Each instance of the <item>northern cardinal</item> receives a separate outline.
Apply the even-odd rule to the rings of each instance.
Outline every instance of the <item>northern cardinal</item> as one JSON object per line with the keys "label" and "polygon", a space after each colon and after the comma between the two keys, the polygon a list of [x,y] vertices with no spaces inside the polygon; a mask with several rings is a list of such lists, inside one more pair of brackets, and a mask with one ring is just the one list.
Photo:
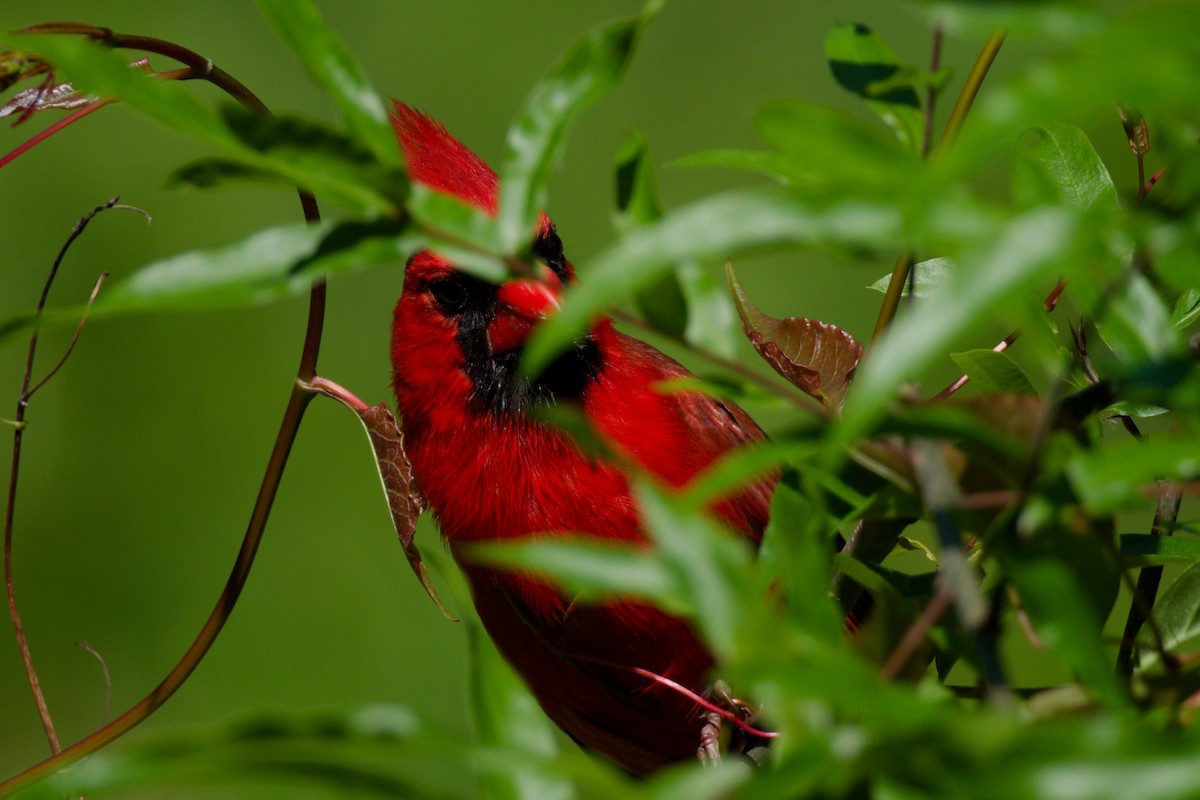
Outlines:
{"label": "northern cardinal", "polygon": [[[685,484],[726,452],[763,438],[760,428],[739,407],[696,392],[663,390],[659,384],[691,375],[684,367],[648,344],[619,332],[603,317],[542,375],[530,382],[516,372],[522,346],[534,325],[556,309],[564,285],[575,279],[554,224],[542,216],[533,251],[548,268],[540,279],[515,278],[496,286],[465,274],[432,252],[420,252],[409,261],[394,318],[392,344],[395,389],[405,440],[417,482],[451,551],[468,578],[478,615],[501,653],[521,675],[549,717],[580,744],[639,776],[698,752],[703,712],[692,700],[632,671],[640,667],[702,694],[711,678],[712,656],[688,622],[645,603],[620,600],[581,605],[537,577],[472,563],[464,546],[474,542],[568,534],[644,544],[646,538],[627,475],[619,464],[584,454],[568,434],[526,415],[536,404],[574,403],[613,448],[670,487]],[[498,177],[484,162],[430,118],[398,102],[391,117],[412,179],[495,214]],[[767,521],[773,479],[761,479],[712,507],[728,526],[757,544]]]}

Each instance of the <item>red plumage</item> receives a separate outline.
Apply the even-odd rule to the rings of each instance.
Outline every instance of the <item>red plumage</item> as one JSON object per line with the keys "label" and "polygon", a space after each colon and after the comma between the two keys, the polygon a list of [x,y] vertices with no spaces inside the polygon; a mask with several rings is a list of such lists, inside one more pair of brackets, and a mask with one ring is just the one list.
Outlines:
{"label": "red plumage", "polygon": [[[470,542],[572,532],[609,540],[646,541],[626,475],[617,464],[584,455],[569,437],[523,413],[532,403],[574,402],[613,447],[669,485],[683,485],[727,451],[762,438],[761,431],[741,409],[696,392],[661,392],[659,383],[691,374],[652,346],[616,331],[608,319],[599,319],[578,345],[532,384],[515,372],[521,342],[538,317],[551,312],[562,283],[574,279],[552,224],[543,216],[535,251],[550,267],[542,282],[513,281],[499,288],[466,276],[429,252],[416,255],[407,266],[402,295],[395,309],[392,346],[394,385],[409,455],[420,487],[451,550],[467,575],[481,620],[503,655],[521,674],[548,715],[580,744],[603,754],[631,772],[644,775],[668,762],[693,757],[699,743],[700,711],[693,702],[630,671],[635,666],[670,678],[700,693],[706,688],[713,659],[687,622],[641,602],[613,601],[579,606],[540,579],[472,564],[462,558],[462,545]],[[497,178],[488,166],[429,118],[397,102],[393,121],[413,179],[495,213]],[[735,530],[757,543],[765,525],[773,482],[764,479],[715,505],[715,511]]]}

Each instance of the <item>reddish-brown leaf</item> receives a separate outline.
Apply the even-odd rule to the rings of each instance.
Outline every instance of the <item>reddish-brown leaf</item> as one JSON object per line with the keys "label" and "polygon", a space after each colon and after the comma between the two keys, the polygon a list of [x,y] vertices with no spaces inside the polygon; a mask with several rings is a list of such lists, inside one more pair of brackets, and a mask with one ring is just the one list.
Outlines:
{"label": "reddish-brown leaf", "polygon": [[745,332],[759,354],[784,378],[831,409],[840,409],[863,353],[862,345],[850,334],[841,328],[809,318],[793,317],[779,319],[766,315],[754,305],[737,279],[731,266],[727,265],[727,276]]}
{"label": "reddish-brown leaf", "polygon": [[450,614],[441,600],[423,563],[415,538],[418,519],[425,509],[425,503],[416,485],[411,465],[404,447],[403,434],[395,417],[385,403],[369,407],[355,395],[338,384],[317,376],[309,385],[312,390],[336,400],[356,413],[365,428],[372,446],[394,526],[410,565],[428,595],[446,617],[453,621],[459,621]]}

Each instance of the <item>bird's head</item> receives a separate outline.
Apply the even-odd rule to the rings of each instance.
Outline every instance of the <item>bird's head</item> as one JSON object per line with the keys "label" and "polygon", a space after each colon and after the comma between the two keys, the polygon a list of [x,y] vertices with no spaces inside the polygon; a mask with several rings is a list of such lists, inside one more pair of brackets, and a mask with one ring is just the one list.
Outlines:
{"label": "bird's head", "polygon": [[[464,393],[476,411],[507,413],[521,410],[531,400],[578,395],[602,365],[593,337],[581,338],[576,347],[532,383],[516,373],[521,350],[534,325],[557,310],[564,284],[573,280],[573,269],[564,256],[562,243],[550,219],[542,214],[532,250],[540,262],[537,277],[513,278],[497,286],[458,270],[451,262],[427,250],[412,257],[406,268],[403,291],[395,309],[392,348],[394,384],[403,415],[439,395],[445,401]],[[397,101],[391,118],[412,180],[454,196],[490,214],[496,214],[498,179],[490,167],[449,133],[440,123]]]}

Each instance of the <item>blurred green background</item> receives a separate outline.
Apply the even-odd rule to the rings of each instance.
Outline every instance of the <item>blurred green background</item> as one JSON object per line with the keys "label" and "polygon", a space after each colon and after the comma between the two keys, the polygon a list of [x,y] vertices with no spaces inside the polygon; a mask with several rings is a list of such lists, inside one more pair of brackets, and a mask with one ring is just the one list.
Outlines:
{"label": "blurred green background", "polygon": [[[299,357],[306,303],[295,300],[268,307],[99,321],[89,326],[69,364],[31,405],[17,512],[15,584],[44,689],[62,739],[73,741],[101,724],[105,691],[100,667],[74,643],[83,639],[102,654],[111,673],[113,715],[142,697],[180,657],[217,597],[240,541]],[[259,710],[349,708],[376,702],[400,703],[449,728],[467,729],[463,627],[444,620],[414,581],[396,541],[361,428],[342,408],[318,400],[305,420],[253,574],[226,631],[184,689],[133,735],[240,718]],[[611,159],[630,128],[643,130],[660,165],[705,148],[758,146],[752,122],[756,107],[782,96],[862,110],[832,82],[821,43],[834,22],[863,21],[879,31],[907,62],[927,63],[930,33],[922,20],[894,2],[691,3],[670,4],[650,26],[623,85],[584,117],[552,184],[550,210],[585,281],[588,259],[611,240]],[[0,229],[3,239],[0,319],[31,308],[53,257],[78,217],[115,194],[153,215],[151,227],[135,213],[110,212],[97,219],[67,257],[51,301],[71,305],[85,297],[100,270],[122,277],[146,262],[187,249],[233,241],[263,226],[300,219],[294,194],[255,188],[203,192],[163,188],[170,171],[204,153],[193,143],[117,105],[58,135],[0,172]],[[361,0],[325,4],[326,22],[342,36],[380,90],[430,112],[493,164],[503,153],[504,131],[536,79],[587,27],[640,8],[639,2],[403,3]],[[47,0],[36,4],[6,3],[0,25],[15,28],[45,20],[75,19],[176,41],[213,58],[273,106],[329,117],[332,110],[246,0],[186,4],[141,1]],[[832,262],[823,257],[789,253],[738,264],[745,286],[768,313],[819,317],[867,338],[879,303],[864,287],[891,268],[887,263]],[[373,402],[390,399],[387,349],[391,308],[401,286],[401,264],[390,264],[333,281],[320,371]],[[0,774],[7,776],[48,754],[13,638],[0,634]],[[664,199],[672,207],[746,177],[714,171],[666,169],[659,175]],[[21,377],[25,343],[0,344],[0,416],[11,417]],[[961,79],[979,44],[950,37],[943,60]],[[38,374],[57,359],[71,332],[57,329],[43,337]],[[20,128],[0,127],[0,154],[52,120],[50,113]],[[1018,46],[1003,53],[997,72],[1009,71],[1022,57]],[[417,538],[428,552],[441,547],[425,522]],[[1116,125],[1100,148],[1124,146]],[[7,452],[12,433],[1,427],[0,448]]]}

